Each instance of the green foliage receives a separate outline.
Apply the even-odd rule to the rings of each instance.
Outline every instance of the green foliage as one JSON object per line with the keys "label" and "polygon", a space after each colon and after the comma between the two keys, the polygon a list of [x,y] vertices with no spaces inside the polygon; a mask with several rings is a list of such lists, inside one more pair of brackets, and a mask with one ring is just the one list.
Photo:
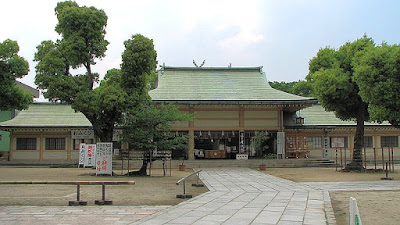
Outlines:
{"label": "green foliage", "polygon": [[268,141],[270,140],[270,136],[266,132],[262,131],[256,131],[255,134],[256,135],[252,137],[252,143],[254,143],[255,150],[259,153],[262,157],[265,156],[269,148],[269,144]]}
{"label": "green foliage", "polygon": [[103,58],[109,42],[104,39],[106,33],[105,28],[107,24],[107,16],[103,10],[99,10],[94,7],[79,7],[77,3],[69,1],[64,2],[59,2],[55,9],[58,21],[55,30],[63,37],[62,42],[67,46],[64,51],[67,57],[69,62],[74,69],[82,65],[86,67],[96,64],[94,60]]}
{"label": "green foliage", "polygon": [[310,81],[306,81],[298,80],[300,81],[284,82],[285,81],[280,82],[274,81],[269,83],[272,88],[296,95],[307,97],[311,97],[314,95],[313,92],[312,82]]}
{"label": "green foliage", "polygon": [[269,82],[270,86],[275,89],[283,91],[289,93],[293,93],[293,88],[297,83],[297,81],[290,82],[286,82],[282,81],[283,82],[274,81],[273,82]]}
{"label": "green foliage", "polygon": [[308,97],[312,97],[314,96],[312,83],[311,81],[307,81],[299,80],[293,87],[293,94],[295,94],[301,96]]}
{"label": "green foliage", "polygon": [[135,107],[141,102],[145,102],[150,100],[150,97],[148,95],[148,85],[147,87],[148,76],[155,70],[157,63],[156,58],[157,54],[154,48],[153,40],[147,38],[140,34],[132,35],[132,38],[124,42],[125,50],[122,56],[121,73],[122,71],[122,86],[127,93],[129,97],[129,101],[131,102],[133,107]]}
{"label": "green foliage", "polygon": [[[96,135],[103,141],[108,142],[112,140],[114,125],[120,122],[123,112],[130,108],[138,106],[140,102],[145,102],[149,100],[146,87],[148,74],[152,74],[156,66],[156,52],[154,48],[153,41],[141,35],[135,35],[125,42],[126,49],[123,54],[121,69],[110,69],[98,88],[94,88],[94,83],[98,81],[100,75],[92,72],[91,66],[95,64],[95,59],[103,59],[108,43],[105,39],[105,28],[107,24],[107,17],[104,11],[91,7],[80,7],[76,2],[70,1],[57,3],[55,10],[58,21],[55,29],[63,38],[56,42],[44,41],[38,46],[34,61],[37,61],[35,82],[39,88],[45,90],[44,95],[52,101],[59,101],[71,104],[74,109],[83,113],[92,124]],[[70,71],[81,66],[85,67],[87,73],[74,75]]]}
{"label": "green foliage", "polygon": [[8,39],[0,43],[0,110],[5,110],[18,109],[20,110],[28,108],[33,99],[32,93],[21,88],[16,85],[16,78],[21,78],[26,75],[29,71],[29,65],[27,61],[22,57],[18,55],[19,49],[17,42]]}
{"label": "green foliage", "polygon": [[[334,111],[337,117],[344,120],[348,120],[357,118],[358,110],[361,104],[364,104],[359,94],[359,88],[353,77],[353,62],[357,53],[365,49],[374,45],[373,40],[364,36],[364,37],[353,42],[349,42],[342,46],[337,50],[326,48],[319,51],[316,57],[310,60],[309,70],[310,69],[309,79],[313,81],[313,89],[321,104],[329,111]],[[366,109],[364,115],[367,120],[368,118],[368,113]]]}
{"label": "green foliage", "polygon": [[360,94],[365,101],[369,103],[369,112],[371,116],[371,119],[381,122],[385,120],[389,121],[392,125],[399,126],[400,124],[400,97],[399,93],[400,87],[400,45],[390,45],[383,43],[382,46],[378,46],[374,48],[370,48],[362,54],[359,54],[357,59],[354,64],[355,66],[355,79],[360,88]]}
{"label": "green foliage", "polygon": [[139,150],[151,150],[155,149],[162,150],[171,150],[183,148],[187,148],[188,136],[176,136],[174,131],[172,133],[172,123],[179,121],[193,121],[193,115],[186,113],[180,113],[178,108],[173,105],[161,105],[159,108],[152,105],[145,105],[127,114],[124,124],[125,128],[123,132],[124,142],[127,142],[132,149]]}
{"label": "green foliage", "polygon": [[365,36],[353,42],[346,43],[337,50],[328,48],[322,49],[318,52],[317,56],[310,60],[309,68],[310,72],[307,79],[312,81],[312,84],[315,94],[324,108],[329,111],[334,111],[337,117],[343,120],[356,120],[357,124],[356,132],[354,138],[353,160],[346,166],[345,171],[351,171],[353,170],[360,171],[364,170],[362,162],[362,152],[364,132],[364,122],[369,119],[368,108],[368,104],[363,100],[359,94],[360,89],[355,80],[354,64],[356,63],[359,56],[375,45],[372,39]]}

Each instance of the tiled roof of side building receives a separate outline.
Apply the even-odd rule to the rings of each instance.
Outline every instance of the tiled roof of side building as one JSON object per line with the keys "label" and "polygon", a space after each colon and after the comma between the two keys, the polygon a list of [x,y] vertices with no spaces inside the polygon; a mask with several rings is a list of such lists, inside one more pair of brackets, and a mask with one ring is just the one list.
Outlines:
{"label": "tiled roof of side building", "polygon": [[40,103],[34,103],[29,106],[29,109],[21,111],[16,117],[10,120],[0,123],[0,128],[3,127],[91,127],[91,124],[82,113],[74,111],[71,107],[71,105],[58,104]]}
{"label": "tiled roof of side building", "polygon": [[[304,118],[304,126],[355,126],[357,122],[353,121],[344,121],[340,119],[335,116],[334,112],[330,112],[326,111],[325,110],[321,105],[315,105],[310,107],[297,111],[297,116],[300,116]],[[375,122],[365,122],[365,125],[369,126],[390,125],[388,122],[384,122],[380,124]]]}
{"label": "tiled roof of side building", "polygon": [[245,67],[241,68],[223,67],[163,67],[159,77],[158,86],[156,89],[150,91],[149,93],[153,101],[268,101],[272,102],[277,101],[283,101],[316,102],[316,98],[303,97],[291,94],[274,89],[268,84],[266,76],[262,71],[262,67]]}

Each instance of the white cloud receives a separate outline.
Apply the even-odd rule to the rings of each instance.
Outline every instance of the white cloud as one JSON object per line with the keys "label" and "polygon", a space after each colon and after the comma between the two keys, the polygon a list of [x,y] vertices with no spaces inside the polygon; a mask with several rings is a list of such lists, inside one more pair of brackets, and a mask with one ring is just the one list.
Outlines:
{"label": "white cloud", "polygon": [[255,33],[256,32],[248,31],[242,31],[237,34],[236,35],[229,38],[223,40],[218,43],[220,47],[227,48],[234,48],[232,47],[239,48],[243,48],[255,43],[256,43],[264,39],[264,35]]}

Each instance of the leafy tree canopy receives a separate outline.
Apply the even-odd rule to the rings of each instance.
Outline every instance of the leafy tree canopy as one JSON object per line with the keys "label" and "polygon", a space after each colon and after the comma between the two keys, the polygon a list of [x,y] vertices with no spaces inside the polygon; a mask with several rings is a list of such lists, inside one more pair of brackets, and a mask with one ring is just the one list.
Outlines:
{"label": "leafy tree canopy", "polygon": [[334,111],[337,117],[343,120],[355,120],[357,123],[356,133],[354,139],[353,159],[351,163],[347,165],[345,170],[363,170],[362,159],[361,155],[363,146],[364,128],[364,122],[369,119],[368,108],[368,104],[363,100],[359,94],[360,89],[358,85],[355,81],[354,73],[354,64],[357,60],[358,55],[364,53],[369,48],[373,48],[374,44],[373,40],[365,36],[353,42],[349,42],[340,47],[338,50],[327,47],[320,50],[314,58],[310,60],[308,79],[312,81],[314,92],[322,105],[328,111]]}
{"label": "leafy tree canopy", "polygon": [[312,87],[311,82],[300,80],[299,81],[285,82],[284,81],[280,82],[274,81],[269,83],[272,88],[283,91],[289,93],[306,97],[312,97],[314,96]]}
{"label": "leafy tree canopy", "polygon": [[[372,39],[365,36],[364,37],[353,42],[346,43],[337,50],[329,48],[328,47],[320,50],[317,54],[317,56],[310,60],[309,71],[310,69],[309,79],[313,81],[314,92],[323,106],[329,111],[335,111],[337,117],[344,120],[356,119],[358,115],[358,110],[361,104],[366,104],[362,100],[359,94],[359,88],[353,77],[354,73],[353,64],[356,54],[370,47],[374,47],[374,43]],[[366,108],[364,114],[366,121],[369,117]]]}
{"label": "leafy tree canopy", "polygon": [[188,113],[180,113],[178,107],[171,105],[162,105],[158,107],[150,104],[142,105],[141,107],[129,111],[125,117],[123,135],[123,141],[129,144],[130,149],[135,150],[141,150],[145,152],[141,169],[131,173],[129,175],[147,175],[147,166],[151,159],[150,158],[148,153],[153,150],[163,150],[188,149],[188,139],[187,135],[179,136],[181,135],[176,135],[176,132],[172,132],[172,123],[179,121],[193,121],[193,115]]}
{"label": "leafy tree canopy", "polygon": [[[156,68],[156,53],[152,40],[138,34],[125,42],[126,49],[122,55],[121,69],[110,69],[98,87],[93,86],[99,79],[100,75],[91,71],[91,66],[95,64],[96,60],[103,58],[109,42],[105,39],[107,20],[105,12],[94,7],[79,6],[76,2],[70,1],[57,3],[55,10],[58,22],[55,28],[62,38],[56,41],[43,41],[37,48],[34,61],[37,61],[35,82],[39,88],[45,90],[44,96],[53,101],[59,101],[71,104],[74,109],[83,113],[92,124],[95,133],[102,141],[107,142],[111,141],[115,124],[121,122],[122,113],[129,108],[136,106],[142,101],[148,99],[146,82],[147,78]],[[84,66],[86,73],[82,74],[73,74],[74,69]]]}
{"label": "leafy tree canopy", "polygon": [[183,136],[176,136],[174,131],[172,133],[172,123],[179,121],[193,121],[193,115],[188,113],[180,113],[178,108],[173,105],[162,105],[158,107],[151,105],[147,105],[130,112],[125,120],[124,140],[129,143],[130,148],[140,150],[151,150],[155,149],[162,150],[173,150],[179,148],[187,148],[187,137]]}
{"label": "leafy tree canopy", "polygon": [[293,88],[297,83],[297,81],[288,82],[280,81],[282,82],[274,81],[273,82],[269,82],[270,86],[275,89],[283,91],[289,93],[293,93]]}
{"label": "leafy tree canopy", "polygon": [[368,109],[372,119],[381,122],[385,120],[389,121],[393,126],[400,126],[400,97],[399,93],[400,87],[400,45],[390,45],[383,43],[382,45],[374,48],[370,48],[362,54],[359,54],[358,60],[355,61],[355,79],[360,88],[360,94],[364,101],[369,103]]}
{"label": "leafy tree canopy", "polygon": [[29,65],[27,61],[22,57],[18,55],[19,49],[17,42],[8,39],[0,43],[0,110],[4,110],[19,109],[17,110],[27,109],[32,101],[33,97],[31,93],[21,88],[16,85],[16,78],[21,78],[29,73]]}

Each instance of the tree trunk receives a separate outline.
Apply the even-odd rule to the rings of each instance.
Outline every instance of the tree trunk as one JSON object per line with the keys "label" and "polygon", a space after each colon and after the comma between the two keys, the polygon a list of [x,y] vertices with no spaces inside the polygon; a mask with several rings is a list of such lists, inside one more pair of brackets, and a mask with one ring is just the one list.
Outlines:
{"label": "tree trunk", "polygon": [[86,64],[84,64],[87,70],[88,86],[89,90],[92,90],[93,88],[94,80],[93,75],[91,71],[91,67],[90,62],[91,61],[86,62]]}
{"label": "tree trunk", "polygon": [[366,105],[364,102],[360,102],[360,106],[358,109],[356,121],[357,123],[356,131],[354,139],[353,159],[352,159],[351,163],[347,164],[345,169],[343,170],[346,171],[362,171],[366,169],[363,167],[362,152],[363,147],[364,143],[364,125],[365,117]]}
{"label": "tree trunk", "polygon": [[145,156],[144,160],[143,158],[143,163],[141,168],[137,171],[132,171],[125,175],[130,176],[147,176],[147,167],[149,162],[149,158],[148,158]]}

